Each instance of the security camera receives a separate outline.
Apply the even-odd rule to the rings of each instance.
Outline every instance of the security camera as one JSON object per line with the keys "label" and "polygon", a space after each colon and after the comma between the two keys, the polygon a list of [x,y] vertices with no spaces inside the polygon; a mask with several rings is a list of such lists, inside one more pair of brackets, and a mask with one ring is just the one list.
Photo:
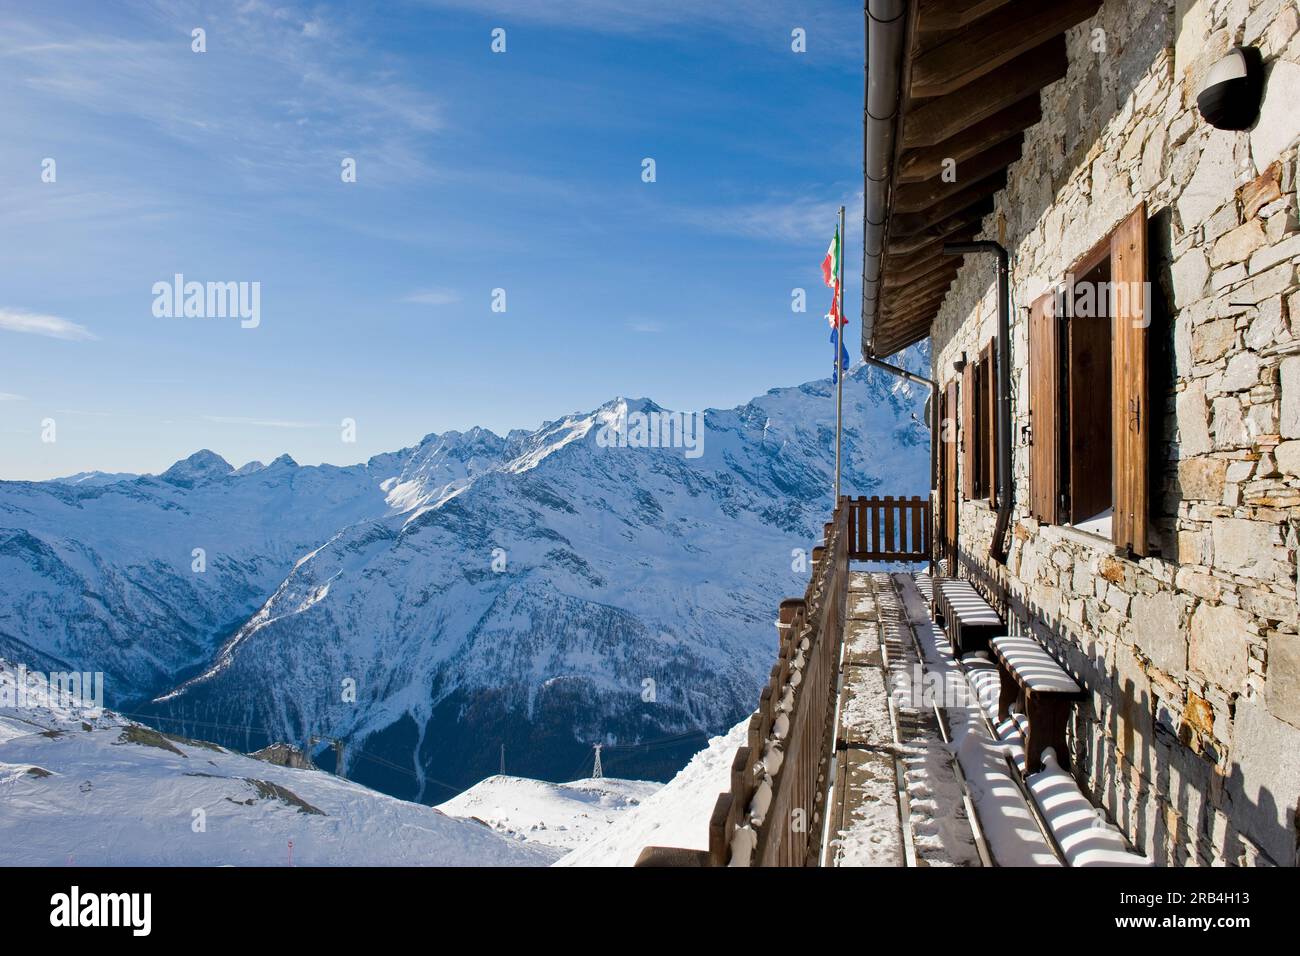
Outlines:
{"label": "security camera", "polygon": [[1257,48],[1234,47],[1225,57],[1214,64],[1207,73],[1197,97],[1198,109],[1206,121],[1216,128],[1226,130],[1245,130],[1255,123],[1259,113],[1263,89],[1263,72],[1262,59]]}

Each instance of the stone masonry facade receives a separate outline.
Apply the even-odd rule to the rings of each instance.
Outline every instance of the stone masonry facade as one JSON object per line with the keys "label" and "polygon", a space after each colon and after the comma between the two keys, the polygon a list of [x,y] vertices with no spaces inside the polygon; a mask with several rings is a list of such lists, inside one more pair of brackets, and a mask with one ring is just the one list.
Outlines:
{"label": "stone masonry facade", "polygon": [[[1043,91],[1043,120],[1026,134],[1024,151],[984,225],[983,237],[1001,240],[1011,254],[1012,334],[1011,350],[1015,501],[1006,566],[987,557],[996,514],[983,502],[962,502],[959,548],[969,574],[1006,602],[1012,630],[1035,632],[1086,685],[1091,700],[1075,709],[1070,743],[1079,782],[1138,847],[1164,865],[1296,865],[1300,790],[1300,636],[1297,632],[1297,556],[1300,540],[1300,227],[1297,218],[1297,141],[1300,136],[1300,13],[1294,0],[1106,0],[1094,18],[1069,32],[1069,75]],[[1148,215],[1149,275],[1160,303],[1149,331],[1150,360],[1164,370],[1151,394],[1150,492],[1153,556],[1132,560],[1101,538],[1033,520],[1029,508],[1027,306],[1144,200]],[[996,337],[996,290],[991,257],[968,256],[933,326],[934,375],[943,385],[954,377],[953,363]],[[1217,131],[1201,118],[1194,99],[1206,70],[1235,44],[1259,48],[1267,76],[1261,117],[1250,132]]]}

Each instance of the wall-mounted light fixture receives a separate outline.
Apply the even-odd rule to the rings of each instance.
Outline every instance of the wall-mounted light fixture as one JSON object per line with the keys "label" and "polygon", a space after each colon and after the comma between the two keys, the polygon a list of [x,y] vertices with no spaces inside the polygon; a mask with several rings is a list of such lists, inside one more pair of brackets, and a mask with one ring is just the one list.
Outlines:
{"label": "wall-mounted light fixture", "polygon": [[1197,95],[1198,109],[1205,120],[1215,128],[1227,130],[1244,130],[1253,125],[1258,117],[1263,93],[1263,65],[1259,49],[1252,47],[1234,47],[1224,58],[1216,62],[1208,71]]}

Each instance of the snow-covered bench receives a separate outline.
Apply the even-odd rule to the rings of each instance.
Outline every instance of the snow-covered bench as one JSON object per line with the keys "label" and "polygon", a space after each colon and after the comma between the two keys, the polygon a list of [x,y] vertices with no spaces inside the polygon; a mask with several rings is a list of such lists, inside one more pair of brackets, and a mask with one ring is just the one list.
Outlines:
{"label": "snow-covered bench", "polygon": [[998,636],[991,641],[991,648],[999,670],[1000,686],[997,714],[998,722],[1010,719],[1012,704],[1021,698],[1028,725],[1024,730],[1025,772],[1032,773],[1039,771],[1043,750],[1052,747],[1063,765],[1068,763],[1065,735],[1071,704],[1087,697],[1081,687],[1037,641],[1029,637]]}
{"label": "snow-covered bench", "polygon": [[935,580],[935,612],[942,618],[945,629],[956,653],[960,655],[987,648],[990,639],[1006,632],[1001,618],[968,581],[950,578]]}
{"label": "snow-covered bench", "polygon": [[1152,867],[1155,863],[1149,858],[1131,851],[1126,840],[1085,797],[1074,778],[1058,765],[1053,749],[1043,752],[1043,769],[1027,778],[1026,782],[1041,813],[1070,867],[1107,866]]}

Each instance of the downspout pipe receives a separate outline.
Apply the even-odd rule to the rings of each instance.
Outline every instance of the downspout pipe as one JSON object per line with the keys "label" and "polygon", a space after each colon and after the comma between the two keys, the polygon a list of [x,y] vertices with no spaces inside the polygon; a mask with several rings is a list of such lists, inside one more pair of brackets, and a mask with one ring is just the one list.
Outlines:
{"label": "downspout pipe", "polygon": [[1006,537],[1014,501],[1012,469],[1010,338],[1009,256],[1005,248],[996,241],[982,240],[965,243],[948,243],[943,246],[944,255],[960,255],[991,252],[997,255],[997,297],[998,319],[997,362],[998,396],[996,477],[998,489],[998,507],[996,524],[989,552],[990,557],[999,563],[1005,564],[1007,554]]}
{"label": "downspout pipe", "polygon": [[867,50],[864,131],[864,232],[862,288],[862,339],[864,352],[872,351],[881,287],[881,277],[890,204],[890,167],[894,159],[907,12],[907,0],[865,0]]}

